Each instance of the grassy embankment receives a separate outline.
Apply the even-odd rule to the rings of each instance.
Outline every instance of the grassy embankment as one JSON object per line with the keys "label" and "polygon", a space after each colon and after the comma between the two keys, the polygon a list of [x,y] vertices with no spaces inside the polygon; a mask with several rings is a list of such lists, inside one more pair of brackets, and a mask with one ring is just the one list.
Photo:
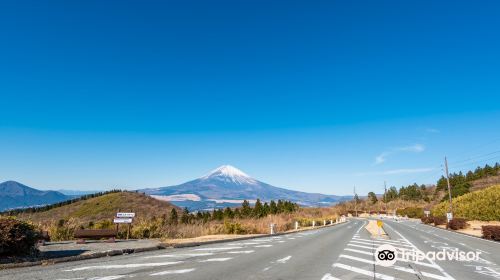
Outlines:
{"label": "grassy embankment", "polygon": [[[17,213],[16,217],[22,220],[31,222],[40,229],[47,231],[53,240],[67,240],[72,239],[74,231],[79,228],[92,229],[103,229],[116,227],[111,223],[117,211],[131,211],[136,213],[131,233],[133,238],[161,238],[165,239],[180,238],[189,238],[209,235],[226,234],[260,234],[269,232],[269,224],[274,223],[278,232],[293,229],[295,221],[299,221],[301,227],[308,226],[315,220],[317,225],[322,225],[323,220],[335,220],[338,216],[335,209],[329,208],[294,208],[290,210],[284,206],[273,214],[260,211],[255,215],[255,207],[247,208],[247,214],[243,216],[243,211],[227,210],[208,213],[189,213],[182,210],[165,201],[160,201],[140,193],[130,192],[116,192],[49,209],[45,211],[27,212]],[[126,237],[126,226],[120,226],[119,237]]]}

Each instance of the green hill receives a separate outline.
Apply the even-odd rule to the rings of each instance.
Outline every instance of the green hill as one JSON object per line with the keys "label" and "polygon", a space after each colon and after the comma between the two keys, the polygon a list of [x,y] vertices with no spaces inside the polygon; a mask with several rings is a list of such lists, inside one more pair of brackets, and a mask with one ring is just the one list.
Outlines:
{"label": "green hill", "polygon": [[141,193],[129,192],[119,192],[109,193],[104,195],[79,201],[73,203],[52,208],[46,211],[41,211],[32,213],[28,212],[20,213],[16,214],[17,217],[24,220],[29,220],[37,224],[43,224],[52,223],[56,221],[73,219],[77,224],[86,225],[90,222],[97,222],[105,220],[111,221],[118,211],[125,212],[135,212],[137,219],[156,217],[169,214],[172,208],[178,208],[167,202],[158,200]]}
{"label": "green hill", "polygon": [[[500,185],[496,185],[480,190],[465,194],[461,196],[457,197],[452,200],[453,210],[454,216],[464,218],[471,220],[494,221],[500,220],[500,209],[499,205],[500,197]],[[449,203],[445,201],[435,206],[432,210],[432,214],[435,216],[445,216],[449,206]]]}

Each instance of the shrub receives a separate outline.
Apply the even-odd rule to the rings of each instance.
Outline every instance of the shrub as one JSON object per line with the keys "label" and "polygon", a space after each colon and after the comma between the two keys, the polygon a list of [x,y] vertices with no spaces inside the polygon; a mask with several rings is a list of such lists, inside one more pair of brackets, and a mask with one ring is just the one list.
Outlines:
{"label": "shrub", "polygon": [[434,222],[434,221],[433,217],[422,217],[421,219],[422,223],[426,224],[430,224]]}
{"label": "shrub", "polygon": [[455,218],[451,220],[450,221],[447,225],[448,228],[455,230],[461,229],[465,229],[468,225],[466,219],[460,218]]}
{"label": "shrub", "polygon": [[34,246],[41,237],[40,231],[37,231],[33,225],[10,217],[0,217],[0,256],[7,256],[26,255],[34,251]]}
{"label": "shrub", "polygon": [[493,226],[489,225],[491,226],[482,226],[482,232],[483,238],[498,241],[500,241],[500,226]]}
{"label": "shrub", "polygon": [[421,218],[424,216],[424,212],[423,208],[415,207],[407,207],[403,209],[397,209],[396,212],[398,215],[403,216],[407,216],[410,218]]}
{"label": "shrub", "polygon": [[225,221],[224,224],[224,232],[227,234],[242,234],[246,233],[246,231],[240,223],[234,222]]}
{"label": "shrub", "polygon": [[[500,220],[500,208],[496,206],[500,200],[500,185],[496,185],[479,191],[471,192],[455,198],[452,200],[453,206],[453,216],[465,218],[471,220],[491,221]],[[443,202],[433,207],[433,212],[435,215],[444,216],[448,210],[449,204],[448,202]]]}
{"label": "shrub", "polygon": [[62,219],[56,222],[49,226],[48,230],[51,240],[55,241],[59,241],[70,240],[74,238],[74,231],[80,227],[76,222],[75,218],[70,218],[67,222],[63,219]]}
{"label": "shrub", "polygon": [[442,225],[446,224],[447,220],[446,217],[438,216],[437,217],[433,217],[433,222],[435,226]]}

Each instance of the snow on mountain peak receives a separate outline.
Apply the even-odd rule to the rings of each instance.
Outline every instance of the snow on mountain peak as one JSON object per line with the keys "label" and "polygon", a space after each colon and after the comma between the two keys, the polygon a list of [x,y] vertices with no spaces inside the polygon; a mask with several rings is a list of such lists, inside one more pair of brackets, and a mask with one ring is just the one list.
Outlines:
{"label": "snow on mountain peak", "polygon": [[223,181],[236,183],[241,184],[255,184],[257,180],[255,180],[248,175],[242,171],[230,165],[223,165],[208,174],[201,179],[217,179]]}

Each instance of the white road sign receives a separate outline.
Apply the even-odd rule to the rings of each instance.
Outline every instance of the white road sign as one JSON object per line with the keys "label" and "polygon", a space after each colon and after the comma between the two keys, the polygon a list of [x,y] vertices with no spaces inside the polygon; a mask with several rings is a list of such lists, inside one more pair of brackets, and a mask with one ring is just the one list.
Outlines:
{"label": "white road sign", "polygon": [[135,213],[131,212],[120,212],[116,214],[116,217],[119,218],[133,218],[135,217]]}
{"label": "white road sign", "polygon": [[447,215],[447,220],[449,221],[453,219],[453,216],[451,212],[448,212]]}
{"label": "white road sign", "polygon": [[114,218],[114,221],[112,221],[116,224],[123,223],[128,223],[128,224],[132,223],[132,218]]}

